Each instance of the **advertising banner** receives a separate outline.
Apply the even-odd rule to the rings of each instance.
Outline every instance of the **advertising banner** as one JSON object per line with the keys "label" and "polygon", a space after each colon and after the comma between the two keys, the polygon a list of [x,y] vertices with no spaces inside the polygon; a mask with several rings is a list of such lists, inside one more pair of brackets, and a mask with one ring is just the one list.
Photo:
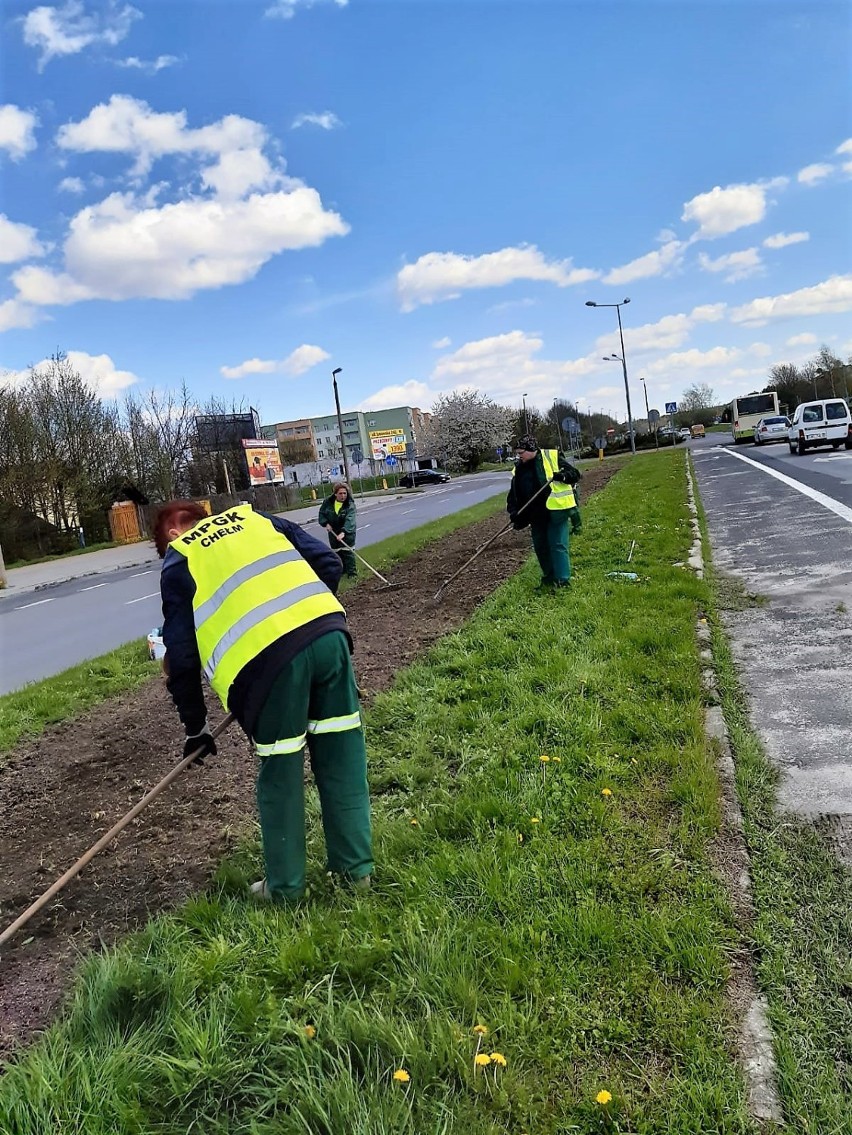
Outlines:
{"label": "advertising banner", "polygon": [[250,482],[252,487],[273,483],[284,483],[284,475],[280,455],[276,442],[259,439],[243,439],[242,444],[244,448]]}
{"label": "advertising banner", "polygon": [[379,460],[388,455],[406,455],[406,440],[404,428],[391,427],[382,431],[370,431],[369,435],[372,454],[373,458]]}

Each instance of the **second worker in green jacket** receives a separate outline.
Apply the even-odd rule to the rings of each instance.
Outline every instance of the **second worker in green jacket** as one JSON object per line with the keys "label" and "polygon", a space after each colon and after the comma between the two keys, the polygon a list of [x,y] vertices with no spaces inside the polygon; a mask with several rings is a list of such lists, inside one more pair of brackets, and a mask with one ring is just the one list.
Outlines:
{"label": "second worker in green jacket", "polygon": [[519,456],[512,473],[512,480],[507,500],[507,511],[514,526],[519,529],[530,525],[535,553],[541,568],[543,587],[568,587],[572,575],[569,548],[569,527],[573,535],[581,531],[581,518],[573,487],[582,475],[555,449],[540,449],[534,437],[527,435],[519,440],[518,448]]}
{"label": "second worker in green jacket", "polygon": [[356,558],[349,549],[355,546],[357,522],[356,505],[350,489],[346,481],[335,482],[332,488],[332,494],[323,501],[319,512],[318,523],[328,531],[329,545],[338,552],[341,558],[344,571],[347,576],[354,577],[357,573]]}

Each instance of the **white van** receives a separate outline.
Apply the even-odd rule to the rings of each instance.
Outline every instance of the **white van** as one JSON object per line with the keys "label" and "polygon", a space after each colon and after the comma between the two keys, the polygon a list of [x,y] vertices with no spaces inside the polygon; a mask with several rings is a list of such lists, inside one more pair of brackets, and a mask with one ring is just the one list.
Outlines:
{"label": "white van", "polygon": [[838,398],[809,401],[796,407],[788,432],[788,441],[791,454],[803,454],[810,447],[830,444],[835,451],[843,443],[847,449],[852,449],[852,415],[846,401]]}

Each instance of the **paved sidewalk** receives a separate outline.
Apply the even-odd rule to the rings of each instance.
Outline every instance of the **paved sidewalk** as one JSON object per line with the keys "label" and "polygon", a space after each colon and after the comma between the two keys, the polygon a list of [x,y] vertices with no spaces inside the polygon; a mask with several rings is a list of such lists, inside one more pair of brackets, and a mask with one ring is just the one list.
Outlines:
{"label": "paved sidewalk", "polygon": [[[7,588],[0,590],[0,602],[6,597],[17,596],[90,575],[95,575],[159,561],[151,541],[145,540],[135,543],[7,570]],[[320,503],[319,499],[315,504],[277,514],[303,526],[315,524]],[[373,507],[399,498],[397,494],[390,493],[386,496],[357,498],[359,515]]]}

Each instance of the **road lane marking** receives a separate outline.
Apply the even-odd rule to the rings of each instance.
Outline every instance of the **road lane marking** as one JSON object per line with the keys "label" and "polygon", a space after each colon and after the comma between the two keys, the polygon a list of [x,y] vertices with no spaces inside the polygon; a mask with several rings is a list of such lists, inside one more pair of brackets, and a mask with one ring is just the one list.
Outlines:
{"label": "road lane marking", "polygon": [[154,569],[148,569],[148,570],[137,573],[128,578],[138,578],[147,574],[151,574]]}
{"label": "road lane marking", "polygon": [[753,466],[762,472],[778,480],[801,493],[840,517],[848,523],[852,524],[852,509],[827,495],[765,465],[732,450],[726,450],[729,456]]}
{"label": "road lane marking", "polygon": [[368,523],[369,524],[360,525],[358,526],[360,531],[363,531],[372,526]]}
{"label": "road lane marking", "polygon": [[80,591],[87,591],[107,586],[105,582],[97,584],[88,586],[80,589]]}
{"label": "road lane marking", "polygon": [[145,600],[150,598],[160,596],[160,591],[153,593],[126,602],[125,605],[131,605]]}
{"label": "road lane marking", "polygon": [[56,597],[53,597],[45,599],[39,601],[35,601],[12,609],[16,610],[20,610],[25,609],[36,606],[41,605],[54,601]]}
{"label": "road lane marking", "polygon": [[415,509],[410,509],[406,510],[403,510],[402,514],[400,515],[406,515],[412,513],[416,511]]}

